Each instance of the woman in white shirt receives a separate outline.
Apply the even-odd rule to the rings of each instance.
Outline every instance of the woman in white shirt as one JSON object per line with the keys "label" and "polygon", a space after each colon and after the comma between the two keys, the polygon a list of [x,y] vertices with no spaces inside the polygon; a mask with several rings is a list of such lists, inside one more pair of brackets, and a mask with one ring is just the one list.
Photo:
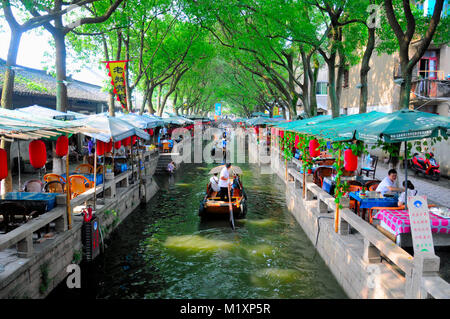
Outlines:
{"label": "woman in white shirt", "polygon": [[[407,182],[408,188],[408,196],[416,196],[418,192],[415,188],[413,184],[408,180],[408,184]],[[406,193],[404,192],[402,192],[399,197],[398,201],[398,205],[399,207],[404,205],[407,199],[406,197],[405,199]],[[403,187],[405,187],[405,181],[403,181]]]}

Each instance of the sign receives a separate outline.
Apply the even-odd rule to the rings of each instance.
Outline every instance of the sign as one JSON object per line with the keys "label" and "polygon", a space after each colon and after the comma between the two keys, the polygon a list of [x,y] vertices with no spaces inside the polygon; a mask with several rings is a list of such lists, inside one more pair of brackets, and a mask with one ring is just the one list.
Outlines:
{"label": "sign", "polygon": [[279,108],[278,107],[274,107],[273,110],[273,116],[277,116],[280,115],[279,112]]}
{"label": "sign", "polygon": [[121,104],[122,108],[127,109],[126,90],[126,83],[125,76],[126,64],[128,60],[122,61],[106,61],[106,67],[109,71],[108,75],[111,77],[111,83],[113,86],[113,90],[115,95],[117,99]]}
{"label": "sign", "polygon": [[221,103],[216,103],[215,106],[215,115],[217,116],[221,116]]}
{"label": "sign", "polygon": [[430,252],[434,254],[434,250],[433,239],[431,231],[430,219],[428,206],[427,202],[427,198],[424,196],[408,196],[408,206],[412,239],[413,243],[414,253],[415,254],[419,252]]}

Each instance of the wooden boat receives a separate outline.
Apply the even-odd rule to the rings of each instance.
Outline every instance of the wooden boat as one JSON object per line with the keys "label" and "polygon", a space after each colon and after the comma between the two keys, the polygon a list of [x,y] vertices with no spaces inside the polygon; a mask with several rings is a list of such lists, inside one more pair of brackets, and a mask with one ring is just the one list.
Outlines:
{"label": "wooden boat", "polygon": [[[218,192],[213,191],[209,182],[208,181],[205,198],[200,202],[199,215],[203,218],[230,218],[229,200],[222,201],[218,195]],[[238,179],[237,183],[239,187],[230,189],[232,199],[231,201],[234,219],[240,219],[245,218],[247,211],[247,197],[240,178],[236,171],[241,169],[235,166],[231,166]],[[233,185],[234,182],[234,177],[230,179]],[[222,165],[217,168],[223,167]]]}

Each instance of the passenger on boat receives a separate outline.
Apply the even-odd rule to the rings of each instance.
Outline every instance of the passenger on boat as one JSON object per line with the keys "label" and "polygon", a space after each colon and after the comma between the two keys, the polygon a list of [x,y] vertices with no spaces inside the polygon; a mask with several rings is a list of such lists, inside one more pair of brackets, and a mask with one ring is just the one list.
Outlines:
{"label": "passenger on boat", "polygon": [[215,173],[214,176],[213,176],[210,178],[211,188],[214,192],[218,192],[220,191],[219,182],[218,173]]}
{"label": "passenger on boat", "polygon": [[237,175],[236,173],[234,176],[232,187],[233,192],[234,190],[235,189],[239,189],[240,191],[241,187],[239,177],[238,173]]}
{"label": "passenger on boat", "polygon": [[219,180],[219,184],[220,190],[219,195],[222,201],[227,201],[229,200],[228,195],[229,175],[229,171],[231,167],[231,163],[227,163],[223,168],[221,171]]}

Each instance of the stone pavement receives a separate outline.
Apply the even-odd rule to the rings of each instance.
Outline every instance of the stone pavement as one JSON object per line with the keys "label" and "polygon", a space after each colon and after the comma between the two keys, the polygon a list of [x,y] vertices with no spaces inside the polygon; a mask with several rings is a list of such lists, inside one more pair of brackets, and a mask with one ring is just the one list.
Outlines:
{"label": "stone pavement", "polygon": [[[426,195],[428,200],[428,204],[434,204],[444,206],[450,208],[450,181],[447,177],[443,177],[438,181],[434,181],[430,179],[420,176],[419,177],[415,176],[413,171],[409,169],[408,172],[408,180],[410,180],[418,191],[419,195]],[[378,163],[376,171],[376,178],[381,180],[386,177],[389,169],[387,165]],[[398,177],[399,185],[401,188],[403,182],[405,178],[405,172],[403,168],[398,169]]]}

